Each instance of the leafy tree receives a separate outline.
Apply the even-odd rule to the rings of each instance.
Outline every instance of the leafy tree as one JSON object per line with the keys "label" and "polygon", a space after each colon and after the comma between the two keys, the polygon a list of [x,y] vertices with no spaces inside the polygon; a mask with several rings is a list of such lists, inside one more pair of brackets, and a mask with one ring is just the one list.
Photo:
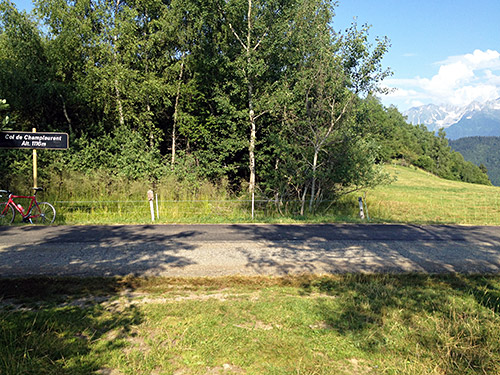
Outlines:
{"label": "leafy tree", "polygon": [[[373,51],[367,40],[368,27],[358,30],[355,24],[343,35],[334,34],[329,27],[332,11],[329,5],[322,2],[308,2],[303,4],[305,11],[297,21],[304,22],[304,14],[315,15],[306,21],[306,25],[301,25],[296,28],[309,31],[296,38],[301,57],[294,73],[290,75],[285,104],[286,109],[284,114],[292,133],[296,135],[293,142],[300,150],[300,156],[304,163],[300,170],[302,174],[301,201],[303,214],[306,197],[309,191],[309,210],[313,209],[314,202],[320,201],[320,191],[331,196],[355,185],[359,186],[368,184],[375,175],[361,172],[366,166],[355,155],[354,149],[345,149],[351,147],[363,150],[364,155],[373,155],[373,151],[366,154],[370,143],[357,136],[351,115],[360,95],[367,94],[378,90],[378,84],[389,72],[381,70],[381,60],[388,46],[386,40],[378,41]],[[350,160],[346,155],[359,162],[355,164],[360,171],[357,176],[371,176],[365,181],[355,178],[347,166]],[[363,162],[374,165],[371,156]],[[337,152],[342,152],[343,157],[338,157]],[[336,163],[332,168],[332,162]]]}
{"label": "leafy tree", "polygon": [[249,140],[248,144],[249,166],[249,190],[252,201],[252,218],[254,214],[254,206],[256,182],[256,159],[255,152],[257,141],[257,120],[271,109],[269,97],[279,79],[279,73],[273,70],[273,62],[280,58],[275,56],[278,44],[282,37],[288,21],[288,10],[293,6],[293,2],[285,0],[235,0],[225,2],[219,5],[228,36],[228,46],[237,45],[228,52],[232,55],[230,67],[236,74],[237,82],[234,87],[238,90],[242,105],[239,109],[246,111],[249,127]]}
{"label": "leafy tree", "polygon": [[36,23],[24,12],[19,12],[10,1],[4,0],[0,2],[0,91],[11,107],[11,116],[20,130],[35,128],[47,129],[52,113],[52,105],[54,93],[49,83],[53,80],[45,48],[45,41],[37,27]]}
{"label": "leafy tree", "polygon": [[[4,116],[2,115],[3,118],[0,123],[0,131],[5,130],[6,130],[9,123],[9,116],[7,115]],[[9,109],[9,105],[7,103],[5,99],[0,99],[0,113],[2,113],[2,114],[8,110]]]}

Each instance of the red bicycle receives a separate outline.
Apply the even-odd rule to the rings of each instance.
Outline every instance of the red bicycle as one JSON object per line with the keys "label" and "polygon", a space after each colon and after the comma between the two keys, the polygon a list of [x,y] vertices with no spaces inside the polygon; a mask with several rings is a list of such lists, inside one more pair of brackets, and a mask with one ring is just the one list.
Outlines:
{"label": "red bicycle", "polygon": [[[7,225],[13,223],[17,211],[22,217],[22,221],[25,222],[35,224],[50,224],[54,222],[56,214],[55,208],[49,202],[38,202],[36,198],[37,191],[43,191],[43,188],[33,188],[34,192],[34,196],[24,196],[14,195],[12,192],[4,190],[0,190],[0,194],[7,194],[8,198],[7,202],[0,202],[0,225]],[[26,199],[30,201],[28,209],[24,209],[21,205],[14,202],[15,198]]]}

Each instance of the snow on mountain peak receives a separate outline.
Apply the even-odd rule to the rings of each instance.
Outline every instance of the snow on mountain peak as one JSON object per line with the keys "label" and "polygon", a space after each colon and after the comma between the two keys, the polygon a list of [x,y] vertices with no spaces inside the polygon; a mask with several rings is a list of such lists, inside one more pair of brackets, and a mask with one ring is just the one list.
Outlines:
{"label": "snow on mountain peak", "polygon": [[450,126],[460,120],[466,111],[465,108],[456,107],[448,105],[442,105],[438,106],[434,104],[410,108],[409,110],[403,113],[411,124],[424,124],[431,130],[436,130]]}
{"label": "snow on mountain peak", "polygon": [[500,98],[482,103],[475,101],[466,106],[456,106],[444,104],[439,105],[431,104],[411,108],[403,113],[411,124],[425,124],[429,130],[436,131],[442,128],[446,128],[457,123],[463,118],[470,119],[477,113],[483,112],[487,113],[496,112],[495,117],[500,116]]}
{"label": "snow on mountain peak", "polygon": [[500,110],[500,98],[495,99],[497,100],[493,100],[487,103],[491,103],[490,108],[494,110]]}

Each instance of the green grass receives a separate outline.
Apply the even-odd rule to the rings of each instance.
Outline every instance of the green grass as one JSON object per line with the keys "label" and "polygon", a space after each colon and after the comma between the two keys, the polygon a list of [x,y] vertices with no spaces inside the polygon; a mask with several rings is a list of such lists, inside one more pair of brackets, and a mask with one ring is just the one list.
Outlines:
{"label": "green grass", "polygon": [[278,223],[327,222],[360,222],[358,196],[367,196],[369,218],[373,222],[478,224],[487,225],[500,225],[500,187],[488,186],[444,180],[416,168],[388,165],[384,169],[396,179],[393,183],[346,196],[334,204],[326,203],[329,208],[314,214],[296,215],[289,206],[297,207],[297,202],[285,204],[281,209],[283,214],[279,213],[272,202],[257,202],[255,220],[250,217],[250,202],[244,197],[236,198],[228,193],[227,183],[221,182],[218,186],[205,181],[188,181],[180,182],[173,178],[166,179],[157,183],[154,187],[146,183],[97,174],[90,176],[73,173],[69,175],[53,176],[46,192],[42,193],[39,198],[53,203],[57,211],[56,224],[151,224],[150,208],[145,193],[152,187],[158,196],[160,217],[155,223],[234,223],[251,222]]}
{"label": "green grass", "polygon": [[[434,223],[500,225],[500,187],[488,186],[445,180],[418,169],[399,166],[386,166],[386,171],[396,179],[392,184],[381,186],[371,190],[359,192],[343,198],[328,210],[312,215],[299,216],[287,214],[282,215],[277,212],[274,205],[258,203],[255,221],[273,223],[329,222],[360,222],[357,197],[366,195],[370,220],[374,222],[389,222],[429,224]],[[233,199],[221,188],[217,188],[207,183],[193,187],[190,195],[186,186],[180,186],[168,181],[156,187],[158,193],[160,218],[156,219],[156,223],[231,223],[252,222],[249,202],[243,199]],[[111,186],[108,197],[102,191],[96,198],[86,197],[93,202],[60,203],[55,205],[58,211],[58,223],[75,224],[151,223],[149,204],[145,198],[146,187],[134,182],[129,188],[124,202],[124,188],[116,189]],[[121,185],[128,184],[122,180]],[[55,200],[61,200],[60,196]]]}
{"label": "green grass", "polygon": [[247,278],[239,277],[192,279],[141,279],[133,278],[0,280],[0,374],[345,374],[498,374],[500,368],[500,276],[372,275],[305,276],[282,278],[256,277]]}
{"label": "green grass", "polygon": [[379,187],[368,192],[367,197],[370,216],[375,220],[385,222],[424,223],[440,223],[500,225],[500,187],[473,184],[444,180],[424,171],[413,168],[398,166],[387,166],[386,171],[396,178],[395,182],[389,185]]}

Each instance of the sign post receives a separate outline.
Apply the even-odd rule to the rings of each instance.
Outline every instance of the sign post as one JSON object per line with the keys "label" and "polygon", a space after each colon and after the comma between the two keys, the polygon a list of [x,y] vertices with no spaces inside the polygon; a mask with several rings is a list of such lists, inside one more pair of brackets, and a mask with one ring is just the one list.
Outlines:
{"label": "sign post", "polygon": [[0,132],[0,148],[21,149],[33,149],[33,187],[37,188],[37,149],[51,149],[55,150],[60,149],[68,149],[69,145],[69,137],[67,133],[43,132],[37,133],[36,128],[33,128],[31,133],[29,132],[5,131]]}
{"label": "sign post", "polygon": [[[35,149],[33,149],[33,187],[35,188],[39,187],[37,185],[37,150]],[[36,128],[34,128],[32,129],[33,133],[36,133]]]}

